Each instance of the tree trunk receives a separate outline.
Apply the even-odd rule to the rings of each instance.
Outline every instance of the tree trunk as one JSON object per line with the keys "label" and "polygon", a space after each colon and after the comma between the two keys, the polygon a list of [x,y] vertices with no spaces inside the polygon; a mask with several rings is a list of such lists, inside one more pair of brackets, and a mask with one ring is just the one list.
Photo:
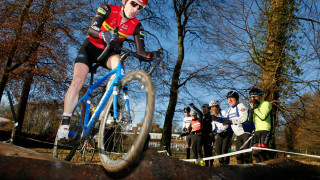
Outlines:
{"label": "tree trunk", "polygon": [[174,70],[171,82],[170,95],[169,104],[166,113],[162,136],[160,143],[161,148],[165,147],[165,148],[171,156],[171,150],[170,148],[171,144],[172,126],[172,122],[178,97],[179,84],[181,69],[184,58],[184,27],[182,23],[181,24],[182,18],[181,20],[182,13],[180,12],[181,13],[177,13],[177,18],[178,40],[179,56],[178,56],[176,64]]}
{"label": "tree trunk", "polygon": [[[270,4],[270,8],[267,21],[267,40],[264,58],[262,59],[261,64],[262,69],[261,84],[260,84],[263,91],[265,100],[273,103],[272,112],[272,117],[274,121],[274,126],[278,125],[278,116],[280,101],[280,94],[282,91],[282,86],[284,82],[284,74],[283,70],[285,59],[285,52],[286,44],[288,39],[287,34],[288,27],[290,21],[287,20],[288,16],[288,13],[293,13],[289,11],[289,5],[295,2],[294,1],[280,0],[269,0]],[[272,139],[271,144],[271,148],[275,148],[275,138]],[[274,137],[274,130],[273,132],[273,137]]]}
{"label": "tree trunk", "polygon": [[28,101],[29,93],[32,85],[34,74],[32,71],[32,70],[35,66],[36,65],[32,65],[24,80],[23,90],[22,91],[19,104],[18,106],[17,117],[18,126],[15,129],[14,142],[12,143],[19,145],[21,145],[20,144],[19,140],[22,132],[22,129],[25,113]]}

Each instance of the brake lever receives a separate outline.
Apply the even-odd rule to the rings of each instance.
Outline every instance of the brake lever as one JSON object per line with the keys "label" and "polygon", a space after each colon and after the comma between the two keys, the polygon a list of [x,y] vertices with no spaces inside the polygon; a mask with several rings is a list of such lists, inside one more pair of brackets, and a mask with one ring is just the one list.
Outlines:
{"label": "brake lever", "polygon": [[159,61],[160,69],[162,70],[164,68],[164,64],[162,60],[164,58],[163,49],[161,46],[159,49],[158,47],[158,51],[161,53],[161,57],[159,57]]}

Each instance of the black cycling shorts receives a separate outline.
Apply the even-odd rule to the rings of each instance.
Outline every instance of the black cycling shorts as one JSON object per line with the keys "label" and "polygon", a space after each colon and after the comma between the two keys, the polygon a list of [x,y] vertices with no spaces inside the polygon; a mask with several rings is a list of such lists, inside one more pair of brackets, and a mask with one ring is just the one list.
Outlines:
{"label": "black cycling shorts", "polygon": [[261,130],[263,131],[257,131],[255,132],[252,140],[252,144],[254,145],[259,144],[259,143],[264,144],[268,146],[271,136],[271,132],[269,131]]}
{"label": "black cycling shorts", "polygon": [[[78,55],[75,60],[75,63],[82,63],[86,64],[91,70],[93,63],[97,63],[97,59],[103,51],[103,49],[100,49],[95,46],[90,42],[88,38],[86,38],[79,51]],[[119,54],[119,52],[117,52],[113,49],[110,49],[105,58],[98,64],[101,65],[101,66],[108,69],[107,65],[106,65],[108,58],[115,54]]]}

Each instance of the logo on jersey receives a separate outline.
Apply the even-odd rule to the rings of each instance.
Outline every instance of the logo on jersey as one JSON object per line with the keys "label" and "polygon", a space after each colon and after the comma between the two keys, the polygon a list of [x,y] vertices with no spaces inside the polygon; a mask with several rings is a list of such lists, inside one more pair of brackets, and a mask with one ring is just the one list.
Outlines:
{"label": "logo on jersey", "polygon": [[242,111],[242,112],[247,110],[244,108],[239,110]]}
{"label": "logo on jersey", "polygon": [[97,24],[99,23],[95,22],[94,22],[91,27],[93,29],[97,31],[100,31],[100,28],[97,27]]}
{"label": "logo on jersey", "polygon": [[122,24],[121,26],[121,30],[122,29],[126,31],[128,30],[128,25],[124,24]]}
{"label": "logo on jersey", "polygon": [[106,13],[106,12],[103,8],[99,7],[97,11],[102,14],[105,15]]}
{"label": "logo on jersey", "polygon": [[145,36],[145,31],[140,31],[140,35]]}
{"label": "logo on jersey", "polygon": [[80,54],[76,57],[80,58],[84,58],[86,56],[84,54]]}

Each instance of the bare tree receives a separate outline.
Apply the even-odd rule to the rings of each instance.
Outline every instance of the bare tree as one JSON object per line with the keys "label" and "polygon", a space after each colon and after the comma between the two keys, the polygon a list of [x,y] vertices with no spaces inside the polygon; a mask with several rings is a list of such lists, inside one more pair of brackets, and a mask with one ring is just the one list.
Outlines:
{"label": "bare tree", "polygon": [[[79,16],[83,15],[80,10],[81,2],[67,1],[62,7],[59,0],[53,0],[39,1],[29,1],[25,4],[24,8],[19,11],[20,6],[19,1],[11,2],[5,2],[5,11],[3,12],[8,14],[8,19],[2,23],[9,25],[3,31],[10,31],[15,32],[3,39],[3,45],[0,49],[6,60],[6,65],[3,69],[1,87],[6,86],[9,78],[9,84],[8,88],[12,88],[16,97],[19,101],[17,117],[18,124],[16,133],[19,135],[22,129],[24,117],[30,92],[32,90],[37,93],[34,95],[39,97],[46,93],[52,94],[55,92],[53,87],[61,87],[61,82],[65,82],[68,76],[68,69],[66,64],[70,64],[67,58],[68,54],[67,50],[69,45],[75,44],[79,43],[73,34],[77,31],[72,30],[75,27],[81,27],[80,21],[75,24],[73,15],[68,13],[75,13]],[[19,22],[19,26],[7,24],[15,21]],[[63,36],[68,38],[62,40]],[[12,49],[9,51],[6,49]],[[69,39],[69,41],[64,40]]]}

